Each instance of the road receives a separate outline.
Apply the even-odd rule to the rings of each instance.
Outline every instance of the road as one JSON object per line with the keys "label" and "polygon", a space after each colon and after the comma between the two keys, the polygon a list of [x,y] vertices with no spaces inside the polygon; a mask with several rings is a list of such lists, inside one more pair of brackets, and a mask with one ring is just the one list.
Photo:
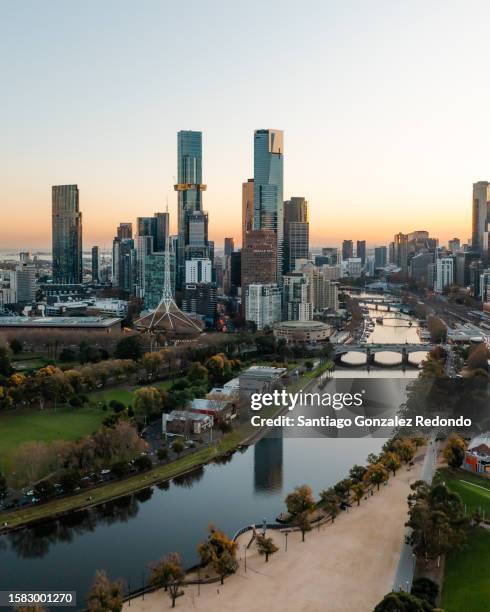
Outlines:
{"label": "road", "polygon": [[[398,591],[402,590],[409,591],[412,584],[415,566],[415,556],[411,546],[404,541],[397,570],[393,584],[393,590]],[[432,482],[436,470],[439,445],[436,441],[436,433],[433,433],[429,442],[423,463],[420,478],[429,484]],[[406,536],[410,534],[410,528],[407,527]]]}

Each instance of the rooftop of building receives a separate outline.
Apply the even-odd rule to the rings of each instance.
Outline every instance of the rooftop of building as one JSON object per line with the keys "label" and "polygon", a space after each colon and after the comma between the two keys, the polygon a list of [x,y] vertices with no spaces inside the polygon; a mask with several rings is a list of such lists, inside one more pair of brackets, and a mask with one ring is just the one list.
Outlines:
{"label": "rooftop of building", "polygon": [[286,321],[274,323],[272,327],[276,328],[296,330],[306,330],[319,331],[329,329],[329,326],[325,323],[318,321],[311,320],[309,321]]}
{"label": "rooftop of building", "polygon": [[36,317],[11,316],[7,317],[0,317],[0,327],[30,327],[34,328],[38,327],[42,328],[55,327],[64,327],[68,328],[73,327],[91,328],[96,327],[106,328],[120,323],[122,319],[115,317],[109,318],[105,318],[97,316],[89,317]]}
{"label": "rooftop of building", "polygon": [[277,378],[281,376],[286,372],[287,372],[287,368],[280,368],[269,366],[259,366],[255,365],[257,366],[252,366],[240,374],[240,378],[245,377],[249,377],[267,379],[272,379]]}

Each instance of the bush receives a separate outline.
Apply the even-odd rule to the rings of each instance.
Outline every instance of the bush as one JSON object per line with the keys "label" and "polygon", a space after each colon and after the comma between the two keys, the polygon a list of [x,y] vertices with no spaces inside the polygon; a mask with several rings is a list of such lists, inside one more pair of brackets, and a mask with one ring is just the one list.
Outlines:
{"label": "bush", "polygon": [[163,461],[167,460],[168,456],[168,449],[165,447],[161,447],[163,448],[159,448],[157,452],[157,456],[159,460]]}
{"label": "bush", "polygon": [[71,398],[70,397],[69,403],[71,406],[76,408],[81,407],[83,403],[80,397],[76,395]]}
{"label": "bush", "polygon": [[70,362],[75,361],[76,357],[76,353],[73,349],[67,348],[63,348],[60,353],[59,357],[61,362]]}
{"label": "bush", "polygon": [[22,352],[23,348],[23,345],[21,341],[17,339],[12,339],[9,343],[10,348],[14,355],[17,355]]}
{"label": "bush", "polygon": [[118,477],[121,477],[128,474],[130,470],[130,467],[127,461],[119,461],[111,466],[111,469],[114,475]]}
{"label": "bush", "polygon": [[428,602],[431,606],[436,606],[436,602],[439,591],[438,585],[433,581],[428,578],[421,577],[413,581],[411,590],[411,594],[419,598]]}
{"label": "bush", "polygon": [[109,407],[112,408],[115,413],[119,413],[125,410],[126,407],[124,403],[114,399],[109,402]]}
{"label": "bush", "polygon": [[139,471],[143,471],[151,469],[152,465],[152,462],[149,456],[145,455],[139,455],[134,461],[134,465],[137,469]]}

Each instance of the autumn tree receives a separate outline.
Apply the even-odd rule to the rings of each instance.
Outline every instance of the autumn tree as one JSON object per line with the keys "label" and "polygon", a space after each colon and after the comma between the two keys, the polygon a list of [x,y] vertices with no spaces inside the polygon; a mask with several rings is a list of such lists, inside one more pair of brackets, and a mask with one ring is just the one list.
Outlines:
{"label": "autumn tree", "polygon": [[320,492],[320,503],[328,515],[330,515],[332,519],[332,524],[334,521],[339,512],[339,507],[340,499],[336,492],[332,487],[330,489]]}
{"label": "autumn tree", "polygon": [[443,453],[443,455],[450,467],[455,469],[461,466],[465,458],[466,444],[463,438],[453,432],[448,438]]}
{"label": "autumn tree", "polygon": [[358,507],[365,493],[365,488],[362,482],[359,482],[352,485],[352,494],[354,501],[357,501]]}
{"label": "autumn tree", "polygon": [[297,486],[293,491],[286,496],[285,501],[289,513],[293,516],[312,509],[315,504],[311,487],[305,484],[306,485]]}
{"label": "autumn tree", "polygon": [[176,553],[171,553],[156,563],[150,566],[150,572],[149,584],[155,588],[163,588],[168,591],[172,602],[172,608],[175,607],[175,602],[182,584],[185,574],[182,565],[180,556]]}
{"label": "autumn tree", "polygon": [[268,562],[269,555],[273,554],[279,550],[274,541],[271,537],[266,537],[265,534],[259,534],[256,539],[259,554],[265,557],[265,561]]}
{"label": "autumn tree", "polygon": [[302,541],[305,542],[305,533],[312,530],[310,515],[308,511],[303,511],[305,512],[301,512],[294,517],[293,524],[301,531],[302,537]]}
{"label": "autumn tree", "polygon": [[365,482],[368,484],[377,486],[377,490],[379,491],[380,485],[388,480],[389,475],[387,470],[382,463],[376,463],[369,466],[366,473],[364,477]]}
{"label": "autumn tree", "polygon": [[393,476],[395,476],[397,471],[401,468],[401,462],[399,457],[396,453],[392,452],[388,452],[383,459],[383,464],[388,470],[392,472]]}
{"label": "autumn tree", "polygon": [[105,571],[97,570],[95,576],[94,581],[87,597],[87,610],[90,612],[121,612],[123,605],[123,583],[120,581],[111,582],[108,577]]}
{"label": "autumn tree", "polygon": [[135,392],[134,397],[133,404],[136,415],[146,417],[150,417],[156,414],[160,414],[163,408],[163,397],[159,389],[152,387],[142,387]]}
{"label": "autumn tree", "polygon": [[222,585],[225,577],[235,572],[238,566],[236,558],[237,543],[229,538],[226,534],[220,531],[212,525],[210,525],[208,538],[198,546],[198,552],[202,566],[206,566],[210,564],[221,579]]}

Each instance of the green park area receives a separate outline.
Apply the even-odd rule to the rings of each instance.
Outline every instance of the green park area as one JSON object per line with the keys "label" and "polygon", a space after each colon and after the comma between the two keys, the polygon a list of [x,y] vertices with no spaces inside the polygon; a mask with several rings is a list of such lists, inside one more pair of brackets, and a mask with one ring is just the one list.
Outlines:
{"label": "green park area", "polygon": [[[490,559],[490,531],[481,527],[473,527],[470,532],[467,543],[463,549],[447,555],[446,560],[443,590],[441,607],[447,612],[469,612],[487,609],[490,598],[490,581],[489,577]],[[466,505],[468,516],[476,511],[485,512],[485,518],[490,517],[490,481],[484,478],[466,471],[445,469],[439,471],[437,475],[438,479],[445,482],[449,489],[459,494]]]}
{"label": "green park area", "polygon": [[78,439],[95,431],[99,428],[106,414],[101,409],[90,406],[79,408],[67,407],[63,406],[56,409],[46,409],[41,411],[37,409],[21,409],[0,414],[0,471],[5,472],[9,466],[12,456],[21,443],[32,441],[40,441],[48,443],[58,440],[72,441]]}
{"label": "green park area", "polygon": [[475,526],[470,533],[465,549],[454,554],[446,556],[445,572],[441,607],[447,612],[476,612],[487,610],[490,599],[490,581],[489,577],[490,559],[490,531]]}

